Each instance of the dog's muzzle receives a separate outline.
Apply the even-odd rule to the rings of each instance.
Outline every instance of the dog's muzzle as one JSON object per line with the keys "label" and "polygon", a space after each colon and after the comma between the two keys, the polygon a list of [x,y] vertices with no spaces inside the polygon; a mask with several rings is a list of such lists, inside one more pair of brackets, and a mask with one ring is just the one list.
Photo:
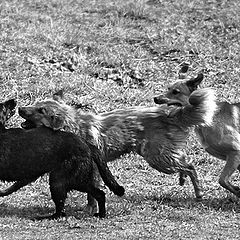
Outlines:
{"label": "dog's muzzle", "polygon": [[38,127],[32,122],[27,120],[26,121],[21,123],[21,127],[25,129],[30,129]]}
{"label": "dog's muzzle", "polygon": [[157,96],[159,97],[154,97],[154,101],[155,103],[160,105],[161,104],[166,104],[169,99],[165,97],[161,96]]}
{"label": "dog's muzzle", "polygon": [[162,96],[157,96],[159,97],[154,97],[154,102],[159,105],[163,104],[167,104],[169,106],[173,105],[176,106],[182,106],[182,103],[178,100],[174,99],[170,99],[166,97]]}

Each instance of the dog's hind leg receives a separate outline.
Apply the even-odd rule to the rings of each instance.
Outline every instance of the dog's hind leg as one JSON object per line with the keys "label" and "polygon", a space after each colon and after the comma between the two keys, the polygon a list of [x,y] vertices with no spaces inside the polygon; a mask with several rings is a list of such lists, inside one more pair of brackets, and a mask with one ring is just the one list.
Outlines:
{"label": "dog's hind leg", "polygon": [[105,193],[101,190],[93,186],[89,186],[88,188],[88,190],[89,188],[88,193],[96,199],[98,203],[99,212],[94,214],[94,216],[101,218],[104,218],[106,215],[105,198]]}
{"label": "dog's hind leg", "polygon": [[85,206],[83,211],[91,215],[95,215],[93,214],[97,213],[98,209],[98,205],[96,200],[92,195],[88,193],[87,196],[87,205]]}
{"label": "dog's hind leg", "polygon": [[232,153],[227,156],[226,163],[222,172],[220,176],[219,183],[222,187],[228,190],[234,194],[238,197],[240,197],[240,188],[237,186],[232,185],[229,180],[230,180],[230,178],[235,171],[236,170],[240,168],[240,152],[238,151]]}
{"label": "dog's hind leg", "polygon": [[0,190],[0,197],[7,196],[13,193],[14,192],[15,192],[21,188],[25,186],[31,182],[35,181],[37,179],[32,180],[28,180],[30,179],[26,180],[18,181],[13,184],[9,187],[3,190]]}

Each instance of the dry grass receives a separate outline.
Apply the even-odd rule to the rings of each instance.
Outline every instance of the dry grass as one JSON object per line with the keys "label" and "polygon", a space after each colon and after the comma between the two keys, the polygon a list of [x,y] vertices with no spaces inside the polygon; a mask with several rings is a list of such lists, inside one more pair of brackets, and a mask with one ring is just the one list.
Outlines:
{"label": "dry grass", "polygon": [[[131,105],[153,105],[152,96],[165,90],[167,85],[178,78],[181,65],[186,62],[190,64],[188,75],[193,76],[200,70],[205,72],[205,80],[202,86],[212,86],[217,90],[219,100],[239,101],[240,23],[240,4],[238,0],[126,0],[103,0],[99,1],[87,0],[3,0],[0,4],[0,78],[1,100],[17,96],[20,106],[46,96],[61,88],[65,89],[67,101],[87,104],[95,111],[100,112]],[[178,186],[178,177],[161,174],[152,169],[138,156],[130,155],[110,164],[112,170],[119,182],[126,187],[126,195],[122,198],[115,197],[107,189],[107,219],[99,220],[83,213],[80,208],[86,204],[86,196],[77,192],[70,193],[67,203],[68,218],[57,221],[30,221],[31,217],[54,210],[48,189],[47,176],[7,197],[0,200],[0,239],[232,239],[239,239],[240,235],[239,229],[240,223],[239,200],[229,194],[219,186],[218,179],[223,163],[207,155],[201,148],[193,133],[186,150],[197,168],[205,195],[203,202],[195,202],[192,185],[188,182],[184,187]],[[16,114],[8,126],[18,126],[21,120]],[[239,173],[232,179],[239,185]]]}

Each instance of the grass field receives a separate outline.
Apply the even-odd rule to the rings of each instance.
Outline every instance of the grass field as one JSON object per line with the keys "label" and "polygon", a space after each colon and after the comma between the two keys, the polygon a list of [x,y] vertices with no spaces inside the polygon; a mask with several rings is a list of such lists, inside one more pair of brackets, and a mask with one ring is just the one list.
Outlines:
{"label": "grass field", "polygon": [[[57,90],[64,88],[66,101],[87,104],[92,111],[101,112],[127,106],[144,105],[153,106],[153,95],[166,91],[167,85],[178,79],[181,66],[185,63],[189,64],[187,77],[194,76],[201,70],[206,75],[202,87],[210,86],[216,88],[218,100],[239,101],[240,76],[240,0],[98,0],[1,0],[0,8],[0,101],[13,97],[17,98],[20,106],[31,103],[38,98],[49,96]],[[204,193],[204,201],[195,202],[192,185],[188,180],[184,187],[178,186],[178,176],[161,174],[151,168],[138,156],[130,154],[108,165],[120,183],[126,187],[126,195],[121,198],[115,196],[106,189],[107,197],[107,218],[102,220],[89,216],[81,210],[86,203],[86,195],[78,192],[70,192],[67,202],[67,218],[56,221],[32,221],[31,218],[39,214],[45,214],[54,210],[50,195],[47,176],[42,177],[34,183],[9,196],[0,199],[0,239],[165,239],[240,239],[240,201],[218,185],[218,178],[224,163],[205,153],[192,132],[185,151],[196,166]],[[22,119],[16,113],[8,126],[18,126]],[[240,185],[239,173],[235,173],[232,181]],[[1,183],[1,188],[10,184]]]}

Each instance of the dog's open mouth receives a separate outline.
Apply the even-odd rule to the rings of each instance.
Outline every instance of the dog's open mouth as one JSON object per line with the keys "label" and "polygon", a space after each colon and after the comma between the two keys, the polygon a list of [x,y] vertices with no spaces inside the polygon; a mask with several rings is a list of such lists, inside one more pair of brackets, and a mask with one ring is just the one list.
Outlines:
{"label": "dog's open mouth", "polygon": [[28,120],[26,120],[26,121],[21,123],[21,127],[25,129],[30,129],[38,127],[36,125],[36,124]]}
{"label": "dog's open mouth", "polygon": [[179,100],[166,98],[162,97],[163,98],[159,98],[158,97],[157,102],[155,100],[155,104],[156,103],[160,105],[163,104],[167,104],[169,106],[174,106],[181,107],[182,105],[182,104]]}
{"label": "dog's open mouth", "polygon": [[169,100],[167,103],[168,106],[175,105],[173,106],[181,107],[182,105],[182,103],[177,100]]}

